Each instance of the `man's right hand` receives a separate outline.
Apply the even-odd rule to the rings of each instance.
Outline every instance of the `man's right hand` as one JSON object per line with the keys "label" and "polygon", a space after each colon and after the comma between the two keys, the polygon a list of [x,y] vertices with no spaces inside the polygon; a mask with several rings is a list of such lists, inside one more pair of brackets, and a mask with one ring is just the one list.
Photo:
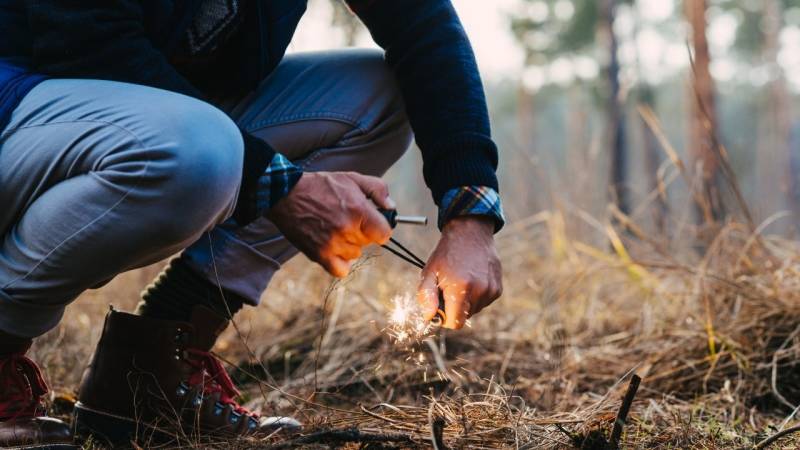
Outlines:
{"label": "man's right hand", "polygon": [[388,187],[381,179],[352,172],[305,172],[289,194],[270,209],[267,216],[296,248],[336,277],[345,277],[349,272],[352,262],[361,256],[362,248],[371,244],[384,244],[389,240],[392,231],[389,224],[377,208],[395,209],[395,203],[389,198]]}

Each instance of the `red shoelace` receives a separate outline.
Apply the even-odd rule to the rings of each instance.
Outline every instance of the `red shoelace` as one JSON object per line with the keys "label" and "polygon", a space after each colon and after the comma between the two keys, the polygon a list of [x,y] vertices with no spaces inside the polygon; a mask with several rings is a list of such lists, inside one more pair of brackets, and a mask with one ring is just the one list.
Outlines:
{"label": "red shoelace", "polygon": [[44,415],[40,405],[41,398],[48,392],[48,388],[38,367],[33,361],[20,352],[6,356],[0,357],[0,421],[24,417],[34,417]]}
{"label": "red shoelace", "polygon": [[187,351],[192,358],[187,358],[187,362],[196,369],[191,375],[187,383],[192,387],[201,386],[205,395],[216,393],[220,394],[219,402],[225,405],[230,405],[237,414],[245,415],[258,418],[258,414],[247,409],[238,404],[234,399],[240,395],[233,382],[220,361],[211,353],[195,349],[188,349]]}

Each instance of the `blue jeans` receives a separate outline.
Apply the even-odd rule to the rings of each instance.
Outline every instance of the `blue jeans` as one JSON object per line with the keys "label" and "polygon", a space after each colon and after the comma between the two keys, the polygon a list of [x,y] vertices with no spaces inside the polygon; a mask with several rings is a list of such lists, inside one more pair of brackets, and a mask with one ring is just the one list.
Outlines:
{"label": "blue jeans", "polygon": [[108,81],[55,79],[42,82],[23,99],[0,137],[0,331],[24,337],[37,337],[58,324],[65,307],[84,290],[101,285],[122,272],[156,262],[184,249],[192,266],[214,283],[245,297],[254,306],[279,266],[298,252],[265,217],[241,228],[229,218],[236,203],[243,165],[241,137],[235,123],[262,139],[308,171],[353,171],[380,176],[409,148],[411,133],[395,81],[378,51],[352,50],[289,55],[259,88],[242,99],[225,99],[215,106],[180,94],[142,86]]}

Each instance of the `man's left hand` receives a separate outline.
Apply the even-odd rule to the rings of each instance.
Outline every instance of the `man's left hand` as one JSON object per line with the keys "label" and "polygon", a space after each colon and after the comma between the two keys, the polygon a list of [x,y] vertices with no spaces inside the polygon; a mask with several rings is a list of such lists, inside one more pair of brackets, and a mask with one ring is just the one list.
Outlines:
{"label": "man's left hand", "polygon": [[467,319],[477,313],[497,299],[502,294],[502,267],[494,244],[493,233],[495,224],[491,218],[479,216],[464,216],[452,219],[446,223],[442,231],[442,237],[423,271],[417,298],[423,309],[425,320],[431,320],[436,314],[440,289],[444,293],[446,319],[443,326],[447,328],[460,329],[465,325]]}

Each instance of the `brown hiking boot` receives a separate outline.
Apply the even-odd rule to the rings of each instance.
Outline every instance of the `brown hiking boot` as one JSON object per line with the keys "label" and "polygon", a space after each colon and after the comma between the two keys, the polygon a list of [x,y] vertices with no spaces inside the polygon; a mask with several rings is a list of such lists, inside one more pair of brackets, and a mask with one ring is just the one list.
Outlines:
{"label": "brown hiking boot", "polygon": [[33,449],[71,449],[75,448],[69,426],[62,421],[45,416],[41,398],[48,392],[48,388],[37,365],[25,355],[33,340],[20,338],[0,332],[0,448]]}
{"label": "brown hiking boot", "polygon": [[75,433],[81,437],[91,436],[115,447],[136,441],[143,443],[186,438],[194,442],[201,437],[225,437],[270,434],[279,430],[296,431],[302,426],[292,418],[264,418],[240,406],[234,400],[239,394],[221,363],[209,351],[229,322],[205,307],[195,307],[190,322],[170,321],[112,311],[107,315],[100,341],[82,380],[74,417]]}

